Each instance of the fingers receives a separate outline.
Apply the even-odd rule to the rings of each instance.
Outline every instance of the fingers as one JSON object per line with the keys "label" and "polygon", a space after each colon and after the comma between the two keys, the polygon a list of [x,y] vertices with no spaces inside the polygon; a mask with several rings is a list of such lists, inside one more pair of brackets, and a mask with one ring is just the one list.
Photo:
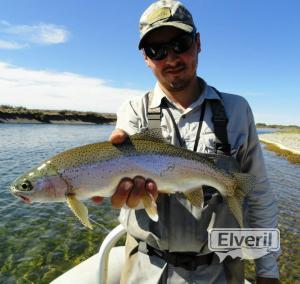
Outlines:
{"label": "fingers", "polygon": [[115,129],[111,134],[109,140],[112,144],[120,144],[122,143],[127,139],[128,135],[126,132],[120,129]]}
{"label": "fingers", "polygon": [[158,195],[158,191],[156,183],[152,180],[151,179],[147,179],[145,184],[145,188],[146,192],[147,193],[151,194],[155,201],[157,199]]}
{"label": "fingers", "polygon": [[111,203],[113,207],[117,208],[121,208],[127,201],[129,194],[132,191],[133,187],[133,180],[129,178],[123,178],[119,183],[116,189],[116,192],[112,195],[111,199]]}
{"label": "fingers", "polygon": [[131,208],[133,208],[137,207],[141,199],[145,193],[145,180],[144,178],[140,176],[136,176],[133,180],[133,188],[127,200],[127,206]]}
{"label": "fingers", "polygon": [[117,208],[121,208],[126,204],[128,207],[133,208],[137,207],[141,200],[143,196],[147,194],[151,194],[156,201],[158,194],[157,185],[153,180],[149,179],[145,180],[145,177],[137,176],[133,179],[127,178],[123,178],[118,185],[115,192],[111,198],[111,203],[113,207]]}

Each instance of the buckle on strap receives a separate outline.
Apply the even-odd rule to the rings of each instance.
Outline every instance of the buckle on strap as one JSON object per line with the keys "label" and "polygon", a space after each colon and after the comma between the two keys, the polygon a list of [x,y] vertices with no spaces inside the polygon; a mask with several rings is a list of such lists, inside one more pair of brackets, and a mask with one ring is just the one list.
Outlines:
{"label": "buckle on strap", "polygon": [[170,252],[162,250],[152,247],[141,240],[139,243],[139,251],[146,254],[150,256],[154,255],[159,257],[168,263],[176,267],[181,267],[187,270],[193,271],[196,270],[199,265],[203,265],[205,264],[207,265],[211,264],[213,257],[213,253],[211,253],[204,255],[197,255],[196,253],[188,252],[177,252],[179,253],[174,252]]}

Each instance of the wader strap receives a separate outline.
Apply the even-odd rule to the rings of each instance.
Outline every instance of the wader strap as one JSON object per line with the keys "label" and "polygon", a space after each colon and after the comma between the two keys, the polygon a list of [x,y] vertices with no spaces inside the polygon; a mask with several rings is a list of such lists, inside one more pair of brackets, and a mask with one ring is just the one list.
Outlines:
{"label": "wader strap", "polygon": [[[210,104],[212,111],[212,120],[214,127],[214,132],[216,136],[216,153],[225,155],[230,156],[231,154],[231,146],[228,142],[227,127],[228,120],[222,100],[221,94],[216,88],[212,87],[219,96],[221,100],[208,100]],[[155,129],[160,128],[160,122],[162,114],[161,106],[156,108],[150,109],[149,106],[150,103],[153,99],[154,93],[150,91],[147,95],[146,106],[147,110],[148,122],[148,129]],[[202,122],[205,111],[205,101],[203,107],[202,107],[198,130],[196,134],[200,136],[199,130],[201,131]],[[198,148],[199,136],[195,143],[194,151]],[[179,144],[183,144],[178,133],[176,135],[181,143]],[[175,123],[173,122],[176,131]]]}
{"label": "wader strap", "polygon": [[161,112],[161,107],[159,107],[151,109],[150,110],[149,105],[153,98],[154,93],[153,92],[149,92],[147,95],[146,105],[148,121],[148,129],[155,129],[159,128],[160,130]]}
{"label": "wader strap", "polygon": [[139,240],[139,245],[138,250],[141,252],[150,256],[154,255],[162,259],[169,264],[170,264],[176,267],[181,267],[187,270],[192,271],[196,270],[199,265],[210,265],[212,262],[213,257],[214,253],[209,253],[205,255],[197,255],[197,253],[189,252],[171,252],[163,250],[160,250],[156,248],[149,246],[146,242],[140,241]]}
{"label": "wader strap", "polygon": [[218,90],[213,87],[212,87],[216,92],[221,99],[221,101],[219,100],[209,100],[211,106],[213,117],[212,115],[212,120],[214,127],[214,132],[216,136],[216,152],[217,154],[221,154],[229,156],[231,155],[231,146],[228,142],[227,127],[228,120],[224,107],[221,94]]}

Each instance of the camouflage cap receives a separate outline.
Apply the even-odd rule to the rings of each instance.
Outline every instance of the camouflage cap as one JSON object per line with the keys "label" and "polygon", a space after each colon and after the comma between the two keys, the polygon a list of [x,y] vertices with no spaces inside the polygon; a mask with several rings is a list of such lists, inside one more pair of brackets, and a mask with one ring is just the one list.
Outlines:
{"label": "camouflage cap", "polygon": [[167,26],[175,27],[189,33],[196,29],[193,20],[191,13],[188,11],[182,3],[174,0],[159,0],[149,6],[142,15],[140,19],[140,26],[139,24],[140,32],[140,36],[139,49],[141,49],[146,35],[148,35],[151,31],[160,27]]}

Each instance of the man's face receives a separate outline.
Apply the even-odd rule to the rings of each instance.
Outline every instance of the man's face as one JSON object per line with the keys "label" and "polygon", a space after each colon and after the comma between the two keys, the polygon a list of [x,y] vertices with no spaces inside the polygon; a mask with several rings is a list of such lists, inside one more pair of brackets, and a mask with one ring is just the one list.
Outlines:
{"label": "man's face", "polygon": [[[181,91],[185,89],[196,77],[196,72],[198,60],[198,54],[200,51],[200,40],[198,33],[190,48],[184,52],[179,54],[174,52],[169,46],[167,56],[161,60],[153,60],[144,53],[144,57],[147,65],[151,69],[161,85],[168,90],[172,92]],[[168,44],[185,33],[178,29],[171,27],[162,27],[150,33],[145,40],[144,46],[149,46],[153,45],[156,46],[160,44]]]}

